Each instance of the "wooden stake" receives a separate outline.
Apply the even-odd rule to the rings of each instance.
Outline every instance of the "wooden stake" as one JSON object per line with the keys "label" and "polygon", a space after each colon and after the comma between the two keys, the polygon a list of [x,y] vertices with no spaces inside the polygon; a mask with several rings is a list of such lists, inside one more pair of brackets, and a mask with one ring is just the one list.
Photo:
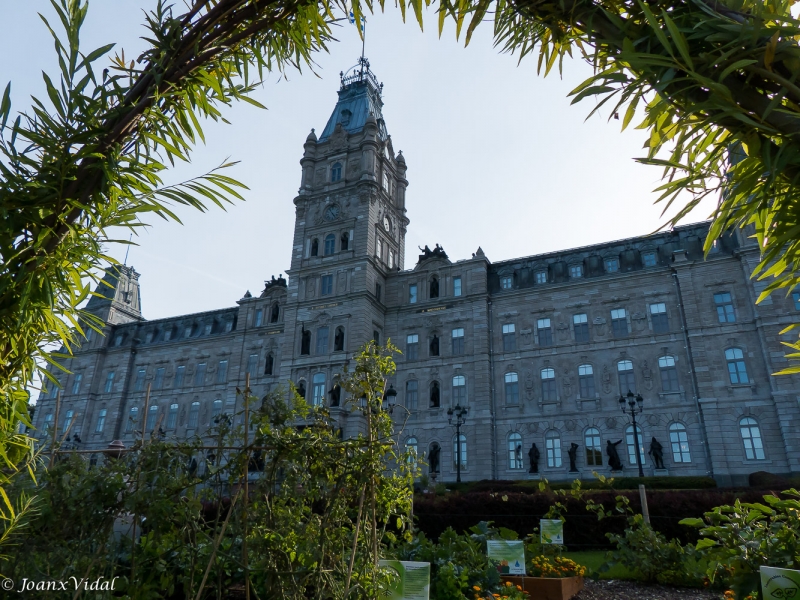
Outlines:
{"label": "wooden stake", "polygon": [[212,564],[215,559],[216,553],[225,531],[229,518],[233,511],[236,502],[239,496],[238,492],[232,501],[229,510],[223,523],[219,534],[216,540],[215,540],[211,555],[197,594],[194,600],[200,600],[203,591],[211,568]]}
{"label": "wooden stake", "polygon": [[143,414],[141,418],[142,420],[142,433],[141,438],[142,444],[144,444],[145,438],[146,427],[147,417],[147,413],[149,406],[149,402],[151,390],[151,385],[152,384],[148,383],[146,394]]}
{"label": "wooden stake", "polygon": [[639,490],[640,500],[642,509],[642,513],[644,522],[649,525],[650,523],[650,517],[645,488],[643,484],[638,485]]}
{"label": "wooden stake", "polygon": [[[138,511],[134,513],[132,529],[131,569],[131,581],[135,581],[135,559],[136,537],[138,517]],[[146,420],[151,390],[151,385],[149,382],[147,386],[143,415],[139,418],[142,420],[142,445],[144,442]],[[141,465],[141,456],[139,461],[137,461],[136,490],[138,494]]]}
{"label": "wooden stake", "polygon": [[60,406],[61,394],[60,389],[57,394],[56,403],[55,414],[55,418],[52,436],[52,443],[51,454],[49,463],[48,468],[52,468],[55,456],[56,449],[57,433],[59,418]]}

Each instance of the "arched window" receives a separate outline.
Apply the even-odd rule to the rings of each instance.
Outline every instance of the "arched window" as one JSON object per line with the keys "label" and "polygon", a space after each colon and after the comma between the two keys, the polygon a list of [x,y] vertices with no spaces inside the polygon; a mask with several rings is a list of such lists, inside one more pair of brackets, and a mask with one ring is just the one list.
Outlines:
{"label": "arched window", "polygon": [[394,252],[391,248],[388,251],[388,267],[389,269],[393,269],[395,265],[394,264]]}
{"label": "arched window", "polygon": [[416,464],[418,452],[418,440],[414,437],[409,437],[405,443],[406,452],[408,453],[408,463],[413,465]]}
{"label": "arched window", "polygon": [[433,381],[430,385],[430,408],[440,408],[440,389],[438,381]]}
{"label": "arched window", "polygon": [[461,470],[467,468],[467,440],[465,435],[461,434],[458,438],[454,436],[453,441],[453,464],[454,468],[457,468],[460,459]]}
{"label": "arched window", "polygon": [[603,466],[603,459],[600,434],[599,429],[591,427],[586,430],[584,435],[586,452],[586,462],[587,466]]}
{"label": "arched window", "polygon": [[349,233],[345,232],[341,234],[340,243],[340,250],[343,251],[347,251],[349,248]]}
{"label": "arched window", "polygon": [[331,182],[336,182],[341,180],[342,176],[342,166],[340,162],[335,162],[331,167]]}
{"label": "arched window", "polygon": [[551,430],[547,432],[545,440],[547,467],[552,468],[560,468],[562,465],[561,450],[561,442],[559,432]]}
{"label": "arched window", "polygon": [[322,373],[317,373],[313,376],[312,383],[313,386],[312,391],[312,406],[322,406],[324,402],[325,390],[325,375]]}
{"label": "arched window", "polygon": [[212,411],[211,418],[212,424],[215,419],[221,415],[222,411],[222,404],[223,404],[221,399],[215,399],[212,404]]}
{"label": "arched window", "polygon": [[579,398],[592,399],[596,397],[596,391],[592,365],[585,364],[578,367],[579,391]]}
{"label": "arched window", "polygon": [[272,306],[270,312],[270,323],[276,323],[279,321],[280,311],[280,307],[278,302],[274,302]]}
{"label": "arched window", "polygon": [[662,385],[662,390],[665,392],[676,392],[680,391],[675,359],[671,356],[663,356],[658,359]]}
{"label": "arched window", "polygon": [[671,446],[673,457],[673,462],[678,463],[690,463],[691,459],[686,429],[684,425],[680,423],[672,423],[669,427],[669,431]]}
{"label": "arched window", "polygon": [[310,254],[313,258],[314,257],[318,256],[319,252],[319,242],[317,238],[314,238],[311,243],[311,250]]}
{"label": "arched window", "polygon": [[458,405],[465,406],[467,401],[465,378],[466,377],[459,375],[453,377],[452,382],[452,390],[453,394],[452,399],[454,405]]}
{"label": "arched window", "polygon": [[100,433],[103,431],[107,413],[107,409],[104,408],[99,410],[96,426],[95,433]]}
{"label": "arched window", "polygon": [[746,458],[749,460],[765,460],[765,455],[760,430],[758,423],[753,417],[743,417],[739,422],[740,431],[744,446]]}
{"label": "arched window", "polygon": [[515,405],[519,404],[518,374],[515,372],[510,372],[505,374],[504,378],[505,382],[505,396],[507,405]]}
{"label": "arched window", "polygon": [[406,384],[406,392],[405,405],[406,409],[411,410],[416,410],[418,405],[418,382],[415,380],[409,380]]}
{"label": "arched window", "polygon": [[53,426],[53,422],[54,416],[52,412],[46,414],[44,419],[43,426],[43,431],[45,432],[49,432],[51,427]]}
{"label": "arched window", "polygon": [[134,406],[130,409],[125,431],[129,433],[132,432],[137,422],[138,416],[138,407]]}
{"label": "arched window", "polygon": [[[634,440],[634,433],[633,426],[631,425],[626,428],[625,435],[626,442],[628,453],[628,461],[631,466],[637,466],[636,457],[636,446]],[[639,459],[643,467],[646,464],[644,447],[641,428],[637,425],[637,434],[639,449]]]}
{"label": "arched window", "polygon": [[331,255],[335,253],[335,234],[328,234],[324,240],[324,255],[326,256]]}
{"label": "arched window", "polygon": [[731,384],[745,384],[749,383],[749,379],[746,368],[743,352],[740,348],[729,348],[725,352],[730,381]]}
{"label": "arched window", "polygon": [[176,429],[178,412],[179,405],[176,402],[170,405],[168,414],[167,425],[167,429]]}
{"label": "arched window", "polygon": [[523,469],[522,446],[522,436],[518,433],[511,433],[508,437],[508,445],[509,469],[516,470]]}
{"label": "arched window", "polygon": [[434,299],[439,297],[439,282],[438,277],[434,275],[431,277],[429,287],[429,298]]}
{"label": "arched window", "polygon": [[540,374],[541,378],[542,401],[547,402],[553,402],[557,401],[557,392],[554,369],[550,368],[546,368],[541,370]]}
{"label": "arched window", "polygon": [[632,361],[628,360],[620,360],[617,364],[618,375],[620,394],[625,395],[629,391],[636,393],[636,386],[635,377],[633,369]]}
{"label": "arched window", "polygon": [[200,401],[195,401],[191,403],[190,407],[188,425],[188,429],[195,429],[198,427],[199,417]]}
{"label": "arched window", "polygon": [[344,351],[344,328],[340,326],[335,329],[334,346],[334,351]]}
{"label": "arched window", "polygon": [[[146,431],[152,432],[154,430],[158,411],[158,405],[153,405],[149,407],[146,423]],[[220,405],[221,407],[221,400]]]}

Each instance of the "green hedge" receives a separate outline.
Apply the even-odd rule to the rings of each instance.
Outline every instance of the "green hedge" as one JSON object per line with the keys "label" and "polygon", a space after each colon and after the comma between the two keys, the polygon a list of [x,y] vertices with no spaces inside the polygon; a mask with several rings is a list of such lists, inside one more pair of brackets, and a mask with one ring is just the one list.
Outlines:
{"label": "green hedge", "polygon": [[[623,490],[636,490],[640,484],[644,484],[647,489],[677,490],[710,489],[718,487],[715,480],[709,477],[626,477],[614,479],[613,485],[614,489]],[[463,494],[487,492],[505,492],[536,493],[540,492],[539,481],[525,480],[518,481],[506,480],[483,480],[475,482],[447,483],[446,488],[451,491],[456,491]],[[582,489],[592,490],[599,489],[608,489],[608,485],[594,479],[580,482]],[[572,482],[550,483],[551,489],[571,489]]]}

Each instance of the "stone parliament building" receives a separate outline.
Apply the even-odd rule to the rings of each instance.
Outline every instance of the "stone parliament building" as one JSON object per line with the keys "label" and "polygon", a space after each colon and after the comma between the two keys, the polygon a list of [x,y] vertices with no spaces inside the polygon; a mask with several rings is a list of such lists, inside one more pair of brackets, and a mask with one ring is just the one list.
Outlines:
{"label": "stone parliament building", "polygon": [[[527,453],[534,443],[539,451],[538,473],[551,480],[591,478],[591,471],[609,472],[606,444],[617,441],[624,475],[636,475],[634,431],[617,400],[630,390],[644,397],[644,411],[638,418],[645,475],[655,472],[650,446],[653,437],[663,446],[664,476],[712,475],[721,485],[746,484],[750,472],[799,473],[800,465],[800,377],[771,375],[787,366],[782,343],[797,336],[779,333],[799,315],[800,293],[774,296],[755,306],[762,285],[748,277],[759,260],[758,247],[738,230],[717,240],[707,259],[702,254],[708,223],[683,226],[664,233],[492,263],[480,248],[469,258],[454,261],[437,245],[406,261],[406,158],[395,149],[382,117],[382,88],[365,61],[344,75],[332,115],[319,137],[312,131],[305,141],[288,278],[272,278],[257,297],[247,293],[234,307],[150,321],[142,316],[138,273],[129,266],[112,267],[86,308],[106,322],[103,337],[91,332],[59,374],[62,399],[58,424],[54,423],[56,388],[39,395],[34,423],[41,437],[54,425],[61,433],[71,419],[83,449],[104,448],[114,439],[131,446],[143,425],[151,432],[158,422],[168,438],[204,434],[219,413],[238,411],[236,391],[249,371],[254,392],[261,395],[292,380],[310,404],[326,404],[346,435],[356,435],[362,426],[359,414],[350,412],[335,382],[343,367],[366,341],[389,339],[403,351],[391,382],[409,413],[400,441],[425,456],[437,448],[439,481],[454,481],[459,442],[464,480],[533,478]],[[458,404],[469,408],[459,441],[448,422],[447,409]],[[152,389],[148,415],[142,414],[148,383]],[[576,471],[572,473],[568,449],[572,447]]]}

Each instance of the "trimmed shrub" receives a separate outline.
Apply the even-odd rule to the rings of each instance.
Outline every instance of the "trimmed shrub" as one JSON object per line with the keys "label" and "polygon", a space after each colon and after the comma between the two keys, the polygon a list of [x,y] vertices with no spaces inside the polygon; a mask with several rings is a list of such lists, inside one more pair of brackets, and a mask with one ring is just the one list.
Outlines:
{"label": "trimmed shrub", "polygon": [[[522,493],[518,491],[451,493],[443,497],[416,497],[414,511],[419,528],[430,538],[436,539],[448,526],[461,533],[481,521],[492,521],[496,527],[504,527],[514,530],[521,536],[529,534],[539,526],[539,521],[557,500],[566,507],[564,531],[566,544],[573,549],[611,548],[605,533],[622,535],[627,525],[626,515],[615,512],[617,494],[628,497],[633,508],[638,511],[640,507],[638,492],[605,490],[587,492],[586,496],[615,514],[601,521],[592,513],[587,512],[585,499],[558,497],[550,492]],[[680,519],[700,516],[718,506],[732,503],[738,498],[744,502],[761,502],[762,493],[755,490],[710,489],[706,490],[648,490],[648,504],[653,528],[668,539],[677,538],[683,543],[697,542],[697,530],[679,524]]]}

